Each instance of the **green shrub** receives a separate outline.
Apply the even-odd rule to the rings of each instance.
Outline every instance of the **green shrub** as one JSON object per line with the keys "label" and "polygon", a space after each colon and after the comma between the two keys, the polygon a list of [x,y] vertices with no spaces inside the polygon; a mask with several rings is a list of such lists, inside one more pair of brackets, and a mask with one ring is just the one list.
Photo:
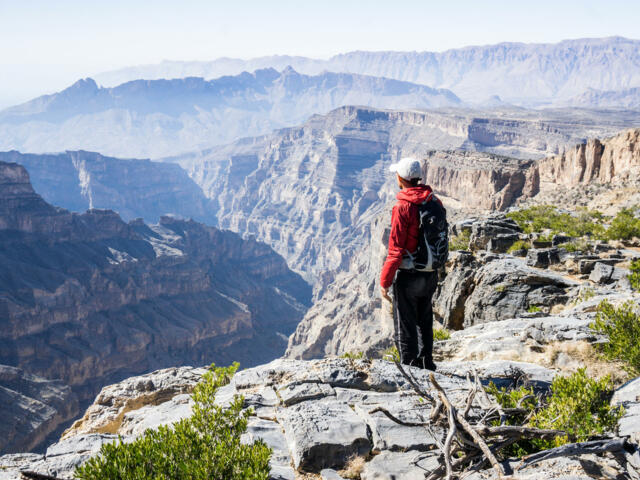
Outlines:
{"label": "green shrub", "polygon": [[585,239],[576,239],[566,243],[559,244],[558,247],[564,249],[568,252],[587,252],[592,250],[592,245]]}
{"label": "green shrub", "polygon": [[586,441],[591,437],[615,430],[618,421],[624,412],[622,407],[617,408],[611,407],[609,401],[613,391],[613,384],[609,375],[598,380],[589,378],[584,368],[568,376],[557,376],[553,381],[550,390],[551,394],[546,400],[546,406],[534,413],[530,423],[534,427],[545,429],[555,429],[564,431],[568,435],[550,440],[535,439],[534,444],[540,449],[552,448],[566,443]]}
{"label": "green shrub", "polygon": [[226,409],[214,403],[214,396],[219,387],[227,384],[238,367],[236,363],[229,367],[212,367],[195,388],[192,396],[194,403],[192,416],[168,426],[162,426],[155,430],[148,430],[132,443],[115,442],[103,445],[98,456],[91,459],[84,465],[76,469],[75,476],[80,479],[102,480],[155,479],[180,480],[193,479],[266,480],[269,475],[269,459],[271,451],[261,440],[248,445],[240,443],[240,437],[246,430],[249,411],[243,411],[243,398],[237,395]]}
{"label": "green shrub", "polygon": [[470,230],[463,230],[459,235],[455,235],[451,236],[449,244],[449,251],[464,250],[468,250],[470,241]]}
{"label": "green shrub", "polygon": [[507,217],[513,219],[527,233],[541,232],[547,230],[551,230],[549,237],[555,234],[565,234],[574,237],[581,237],[587,235],[597,238],[603,238],[605,235],[605,228],[602,222],[603,216],[599,211],[590,211],[586,209],[579,209],[573,214],[565,212],[559,212],[555,206],[547,205],[535,206],[507,213]]}
{"label": "green shrub", "polygon": [[639,207],[635,207],[631,208],[622,208],[613,219],[609,227],[606,232],[606,238],[612,240],[628,240],[634,237],[640,237],[640,218],[635,217]]}
{"label": "green shrub", "polygon": [[[507,388],[503,387],[499,388],[492,382],[484,389],[497,400],[503,409],[510,409],[521,408],[523,412],[507,417],[506,425],[521,425],[526,422],[527,416],[533,412],[538,406],[538,397],[535,396],[533,388],[526,386],[520,386],[516,388]],[[520,457],[539,450],[530,440],[525,439],[515,443],[503,450],[502,454],[507,457]],[[491,423],[495,426],[500,425],[500,420],[496,419]]]}
{"label": "green shrub", "polygon": [[363,359],[364,357],[364,353],[360,351],[361,352],[346,352],[339,356],[341,358],[356,360]]}
{"label": "green shrub", "polygon": [[382,358],[389,361],[393,361],[400,362],[400,356],[398,350],[396,346],[391,346],[382,352]]}
{"label": "green shrub", "polygon": [[433,337],[435,341],[447,340],[451,337],[450,331],[444,328],[435,328],[433,331]]}
{"label": "green shrub", "polygon": [[517,251],[522,250],[528,251],[531,247],[531,243],[529,241],[523,240],[517,240],[507,251],[508,253],[512,253]]}
{"label": "green shrub", "polygon": [[542,310],[539,306],[535,305],[530,305],[527,310],[530,313],[534,313],[541,312]]}
{"label": "green shrub", "polygon": [[623,368],[634,377],[640,375],[640,316],[635,312],[636,304],[630,300],[617,308],[606,300],[600,303],[595,321],[591,324],[591,328],[607,337],[607,341],[603,343],[598,343],[594,345],[608,360],[615,360],[623,362]]}
{"label": "green shrub", "polygon": [[[599,380],[588,378],[584,368],[568,376],[558,376],[553,381],[549,393],[546,397],[536,396],[532,388],[526,385],[508,389],[503,387],[499,389],[491,382],[486,389],[504,409],[518,409],[515,414],[508,415],[506,425],[522,425],[544,429],[562,430],[567,435],[548,440],[539,438],[522,440],[501,451],[503,455],[520,457],[527,454],[561,445],[568,442],[583,441],[606,432],[613,431],[619,419],[624,412],[622,408],[612,408],[609,403],[613,388],[611,378],[607,376]],[[498,425],[500,421],[494,420],[492,425]]]}
{"label": "green shrub", "polygon": [[632,288],[637,291],[640,290],[640,259],[632,261],[630,268],[631,273],[627,276],[630,283]]}

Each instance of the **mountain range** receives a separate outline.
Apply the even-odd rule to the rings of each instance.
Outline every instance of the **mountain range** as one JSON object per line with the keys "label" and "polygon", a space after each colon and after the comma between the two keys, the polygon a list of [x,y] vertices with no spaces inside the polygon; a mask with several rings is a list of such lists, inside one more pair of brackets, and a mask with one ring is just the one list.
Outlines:
{"label": "mountain range", "polygon": [[134,80],[112,88],[101,88],[91,79],[81,80],[59,93],[43,96],[0,112],[0,149],[37,153],[84,149],[122,157],[162,157],[226,143],[241,137],[267,133],[274,129],[297,124],[318,113],[326,113],[339,106],[350,104],[387,108],[432,108],[461,105],[461,101],[449,91],[401,81],[355,74],[327,72],[312,76],[300,74],[289,67],[280,72],[272,68],[209,80],[193,77],[168,80]]}
{"label": "mountain range", "polygon": [[223,58],[207,62],[166,61],[159,64],[138,66],[102,73],[94,77],[100,84],[113,86],[134,79],[182,78],[189,75],[211,78],[269,67],[281,70],[290,65],[301,73],[312,75],[325,71],[354,73],[389,78],[451,90],[466,102],[483,102],[495,95],[510,103],[525,106],[546,105],[574,97],[590,89],[616,91],[640,86],[640,41],[619,37],[568,40],[551,44],[504,43],[482,46],[472,46],[440,52],[405,52],[387,51],[377,52],[357,51],[336,55],[326,60],[291,56],[270,56],[247,60]]}

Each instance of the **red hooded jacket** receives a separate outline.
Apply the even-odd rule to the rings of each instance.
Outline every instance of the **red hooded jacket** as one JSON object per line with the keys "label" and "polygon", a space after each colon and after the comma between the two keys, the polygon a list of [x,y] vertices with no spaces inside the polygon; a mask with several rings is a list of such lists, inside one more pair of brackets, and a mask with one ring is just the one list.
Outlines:
{"label": "red hooded jacket", "polygon": [[389,288],[393,282],[395,274],[402,262],[402,256],[408,252],[414,253],[418,246],[419,223],[418,216],[418,205],[425,201],[432,193],[431,187],[424,185],[403,189],[397,194],[397,202],[392,211],[391,228],[389,239],[388,252],[381,274],[380,283],[383,288]]}

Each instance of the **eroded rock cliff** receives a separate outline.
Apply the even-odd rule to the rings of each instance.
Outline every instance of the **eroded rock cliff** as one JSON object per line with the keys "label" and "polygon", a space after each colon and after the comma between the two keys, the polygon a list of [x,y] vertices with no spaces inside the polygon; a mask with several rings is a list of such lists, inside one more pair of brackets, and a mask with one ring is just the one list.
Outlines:
{"label": "eroded rock cliff", "polygon": [[91,398],[101,386],[129,375],[173,365],[239,361],[248,366],[276,358],[284,352],[287,336],[292,332],[306,310],[310,299],[310,287],[287,267],[285,261],[264,244],[194,222],[165,217],[156,225],[147,225],[139,220],[126,224],[112,211],[91,210],[84,214],[75,214],[51,206],[33,191],[24,167],[0,162],[0,363],[17,367],[49,379],[60,379],[72,387],[83,402]]}

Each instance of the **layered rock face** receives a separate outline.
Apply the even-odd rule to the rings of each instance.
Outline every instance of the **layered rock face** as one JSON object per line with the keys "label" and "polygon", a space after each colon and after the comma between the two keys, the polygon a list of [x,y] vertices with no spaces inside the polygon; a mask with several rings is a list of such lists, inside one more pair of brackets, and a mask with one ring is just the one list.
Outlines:
{"label": "layered rock face", "polygon": [[126,221],[138,218],[154,223],[163,215],[172,214],[213,225],[217,222],[215,210],[198,185],[178,165],[140,160],[126,160],[108,157],[95,153],[83,151],[69,151],[59,154],[22,154],[13,150],[11,152],[0,152],[0,162],[14,162],[22,165],[27,169],[34,189],[49,203],[76,212],[83,212],[88,209],[110,209],[115,211]]}
{"label": "layered rock face", "polygon": [[[356,472],[362,480],[422,479],[442,464],[437,444],[443,444],[446,433],[443,422],[431,422],[432,402],[417,395],[392,362],[378,360],[353,360],[333,358],[313,361],[279,360],[237,373],[230,384],[217,391],[216,401],[224,406],[236,395],[243,395],[245,407],[253,409],[243,441],[250,442],[260,439],[272,448],[270,480],[293,480],[304,475],[339,480],[345,478],[336,471],[344,468],[356,457],[360,465]],[[72,476],[74,468],[98,453],[102,444],[115,441],[120,436],[126,442],[138,437],[147,429],[169,424],[191,414],[192,400],[184,392],[189,391],[203,370],[183,367],[132,378],[104,389],[82,419],[43,455],[21,454],[0,456],[0,478],[18,479],[22,469],[65,478]],[[624,478],[637,472],[638,441],[639,427],[633,421],[640,406],[637,380],[615,392],[613,404],[624,404],[628,414],[619,422],[616,440],[625,447],[614,454],[567,453],[559,457],[550,456],[537,462],[504,461],[503,468],[514,472],[518,478],[572,478],[589,479],[593,471],[607,471],[610,478]],[[459,412],[463,411],[472,385],[464,377],[471,371],[476,371],[483,385],[493,382],[499,386],[512,385],[515,376],[526,379],[537,392],[545,392],[557,372],[531,363],[501,360],[481,362],[444,362],[435,377]],[[436,397],[436,390],[428,380],[427,372],[410,367],[408,371],[429,396]],[[471,404],[468,419],[474,423],[487,412],[487,406],[478,400]],[[472,474],[475,479],[498,479],[495,469],[482,468]],[[387,413],[405,424],[400,424],[392,420]],[[161,396],[165,397],[157,402],[148,400]]]}
{"label": "layered rock face", "polygon": [[[503,208],[518,202],[550,203],[571,208],[580,205],[600,206],[615,196],[624,207],[639,196],[640,188],[634,186],[640,177],[638,169],[638,128],[601,141],[595,140],[570,148],[565,154],[530,162],[468,152],[434,152],[426,154],[425,176],[439,194],[444,192],[451,219],[455,218],[455,208]],[[371,218],[367,232],[372,232],[352,258],[349,269],[336,277],[305,317],[290,340],[287,355],[296,358],[313,358],[326,354],[336,354],[352,350],[377,351],[391,343],[391,321],[387,305],[381,304],[377,284],[380,270],[386,251],[387,240],[384,234],[389,218],[390,205],[383,207],[378,204],[378,209],[370,208]],[[549,252],[540,252],[540,259],[530,259],[530,266],[523,260],[507,260],[485,255],[479,259],[471,255],[454,257],[449,277],[445,281],[435,302],[436,312],[449,328],[461,328],[478,322],[509,318],[524,313],[530,305],[562,304],[566,302],[566,294],[575,284],[569,277],[561,278],[556,274],[530,269],[550,264]],[[467,226],[474,249],[504,253],[520,235],[518,227],[501,219],[485,216],[476,223],[470,222]],[[599,182],[601,186],[601,195],[587,195],[583,189]],[[394,189],[388,183],[385,190],[388,196]]]}
{"label": "layered rock face", "polygon": [[[402,155],[413,155],[427,159],[424,174],[438,192],[450,196],[454,205],[473,208],[508,207],[528,184],[523,172],[530,163],[495,155],[476,153],[433,152],[433,149],[461,148],[512,152],[524,157],[558,151],[578,141],[584,133],[594,127],[591,119],[574,119],[571,127],[556,117],[543,120],[539,117],[516,116],[480,118],[458,112],[422,112],[384,111],[346,106],[324,116],[315,116],[301,127],[283,130],[268,136],[243,140],[227,146],[175,158],[216,204],[220,226],[240,232],[254,234],[284,256],[292,267],[322,289],[333,276],[331,272],[348,270],[353,253],[364,247],[369,226],[365,226],[393,197],[395,188],[387,167]],[[611,127],[604,122],[594,128],[607,132]]]}
{"label": "layered rock face", "polygon": [[434,186],[439,194],[455,199],[460,207],[467,209],[502,210],[509,206],[523,194],[527,178],[527,169],[532,165],[534,161],[520,160],[514,158],[482,153],[461,151],[434,151],[427,154],[424,159],[425,167],[424,183]]}
{"label": "layered rock face", "polygon": [[539,179],[539,190],[531,192],[535,194],[559,188],[567,188],[594,183],[622,184],[631,180],[637,180],[640,176],[640,129],[630,129],[606,140],[590,139],[585,143],[570,148],[561,154],[538,161],[534,166],[535,174]]}
{"label": "layered rock face", "polygon": [[0,425],[0,452],[5,453],[12,452],[29,451],[46,440],[60,425],[76,417],[79,411],[79,405],[78,400],[69,387],[59,380],[49,380],[26,372],[21,369],[0,364],[0,402],[3,420]]}
{"label": "layered rock face", "polygon": [[0,363],[17,367],[50,379],[60,379],[71,386],[83,402],[93,397],[98,388],[111,381],[160,367],[190,363],[229,362],[237,360],[248,366],[267,361],[282,354],[286,341],[307,308],[310,298],[310,287],[287,267],[285,261],[264,244],[193,222],[163,217],[158,225],[146,225],[140,220],[126,224],[114,212],[93,210],[81,215],[52,207],[32,190],[24,167],[0,162],[0,275],[1,283],[0,308],[2,327],[0,335]]}
{"label": "layered rock face", "polygon": [[549,157],[536,162],[528,172],[528,180],[525,193],[518,203],[525,205],[532,204],[552,204],[569,208],[581,206],[599,210],[611,215],[622,207],[630,207],[640,203],[640,129],[636,128],[622,132],[615,136],[601,140],[592,139],[568,149],[561,154]]}

